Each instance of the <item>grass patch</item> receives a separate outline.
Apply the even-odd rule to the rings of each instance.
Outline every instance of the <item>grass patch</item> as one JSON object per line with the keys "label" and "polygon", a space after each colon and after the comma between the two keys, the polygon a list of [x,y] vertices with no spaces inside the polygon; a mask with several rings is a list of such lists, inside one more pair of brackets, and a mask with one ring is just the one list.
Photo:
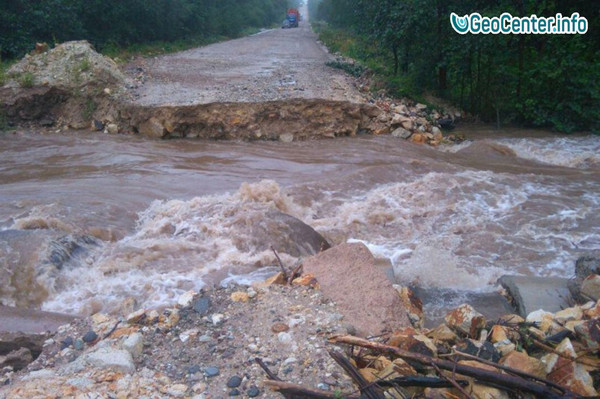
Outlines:
{"label": "grass patch", "polygon": [[391,95],[395,97],[408,97],[419,102],[423,102],[422,92],[415,82],[416,80],[410,73],[394,75],[391,54],[372,45],[372,39],[344,29],[334,28],[323,22],[313,22],[312,25],[319,38],[328,48],[333,53],[337,53],[355,60],[360,64],[351,64],[340,62],[327,62],[328,66],[341,69],[354,76],[360,76],[367,68],[374,73],[372,91],[384,89]]}
{"label": "grass patch", "polygon": [[355,77],[360,77],[365,70],[365,68],[359,64],[355,64],[339,61],[331,61],[326,63],[325,65],[336,69],[340,69],[351,75]]}
{"label": "grass patch", "polygon": [[93,114],[96,110],[97,109],[97,105],[95,101],[90,98],[86,100],[84,108],[82,114],[84,120],[91,120]]}
{"label": "grass patch", "polygon": [[81,61],[78,67],[79,71],[81,72],[85,72],[90,70],[91,68],[91,63],[89,59],[85,58],[85,59]]}
{"label": "grass patch", "polygon": [[25,72],[18,76],[17,80],[19,84],[22,88],[30,88],[34,86],[34,77],[33,73],[29,72]]}

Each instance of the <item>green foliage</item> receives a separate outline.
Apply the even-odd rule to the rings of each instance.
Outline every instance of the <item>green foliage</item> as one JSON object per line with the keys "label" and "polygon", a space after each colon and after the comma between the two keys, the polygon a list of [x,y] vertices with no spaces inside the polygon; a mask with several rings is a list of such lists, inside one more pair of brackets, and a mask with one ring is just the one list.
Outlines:
{"label": "green foliage", "polygon": [[91,68],[91,64],[90,60],[86,58],[80,62],[78,69],[79,69],[79,72],[85,72],[90,70]]}
{"label": "green foliage", "polygon": [[358,77],[362,75],[366,68],[358,64],[339,61],[331,61],[326,63],[326,65],[333,68],[340,69],[353,76]]}
{"label": "green foliage", "polygon": [[97,109],[97,105],[95,101],[91,98],[86,100],[84,108],[82,114],[84,120],[91,120],[93,114],[96,110]]}
{"label": "green foliage", "polygon": [[12,0],[2,2],[0,9],[0,58],[16,58],[31,50],[36,42],[46,42],[51,43],[85,39],[89,41],[99,50],[112,49],[153,42],[172,42],[196,40],[226,36],[235,37],[249,28],[265,27],[282,20],[289,4],[296,4],[290,0],[152,0]]}
{"label": "green foliage", "polygon": [[24,88],[30,88],[34,86],[34,75],[30,72],[25,72],[21,74],[20,74],[17,79],[20,86]]}
{"label": "green foliage", "polygon": [[[600,17],[596,2],[589,0],[576,0],[569,2],[554,0],[535,0],[484,2],[477,0],[313,0],[308,4],[311,20],[327,21],[316,25],[321,38],[333,50],[360,60],[375,71],[384,80],[384,86],[395,94],[415,96],[425,92],[433,92],[487,121],[516,121],[527,125],[551,127],[564,132],[579,130],[600,131],[600,30],[592,28],[600,25]],[[483,15],[496,16],[508,11],[514,16],[553,16],[559,12],[566,17],[577,11],[588,19],[589,31],[584,35],[461,35],[452,30],[449,20],[451,11],[461,15],[477,12]],[[364,51],[356,50],[356,45],[363,46]],[[349,43],[344,43],[344,39],[352,38]]]}

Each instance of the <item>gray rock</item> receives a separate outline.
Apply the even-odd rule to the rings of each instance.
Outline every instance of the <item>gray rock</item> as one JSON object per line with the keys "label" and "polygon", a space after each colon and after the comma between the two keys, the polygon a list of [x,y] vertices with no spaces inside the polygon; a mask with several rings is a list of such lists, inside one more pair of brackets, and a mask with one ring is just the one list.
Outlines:
{"label": "gray rock", "polygon": [[285,143],[289,143],[293,142],[294,138],[294,135],[291,133],[284,133],[279,136],[279,140]]}
{"label": "gray rock", "polygon": [[210,299],[205,297],[202,297],[193,302],[193,309],[194,311],[202,316],[207,314],[210,307]]}
{"label": "gray rock", "polygon": [[110,134],[117,134],[119,131],[118,125],[114,124],[115,123],[111,123],[106,126],[106,131]]}
{"label": "gray rock", "polygon": [[227,383],[227,387],[232,388],[236,388],[240,386],[242,381],[242,378],[236,375],[230,378]]}
{"label": "gray rock", "polygon": [[204,369],[204,373],[206,377],[210,378],[219,375],[220,371],[219,368],[215,367],[208,367]]}
{"label": "gray rock", "polygon": [[93,352],[90,353],[85,356],[85,362],[96,368],[103,369],[109,369],[129,374],[135,373],[135,365],[132,356],[128,351],[111,348],[101,348]]}
{"label": "gray rock", "polygon": [[84,348],[84,344],[83,340],[79,339],[76,339],[73,343],[73,345],[74,349],[79,350],[83,350]]}
{"label": "gray rock", "polygon": [[405,139],[409,139],[412,134],[411,132],[407,130],[402,127],[398,127],[398,128],[394,130],[391,134],[394,137]]}
{"label": "gray rock", "polygon": [[122,345],[122,348],[127,351],[131,354],[133,358],[137,358],[142,354],[143,350],[143,336],[139,333],[134,333],[129,335]]}
{"label": "gray rock", "polygon": [[528,314],[539,309],[554,313],[569,307],[572,302],[572,298],[568,286],[569,279],[559,278],[529,277],[522,276],[502,276],[498,281],[508,292],[513,299],[516,305],[518,313],[523,317],[527,317]]}
{"label": "gray rock", "polygon": [[87,343],[90,343],[98,339],[98,335],[93,330],[89,330],[82,338],[82,340]]}
{"label": "gray rock", "polygon": [[248,389],[247,394],[249,398],[258,397],[256,396],[260,395],[260,391],[256,386],[252,386]]}

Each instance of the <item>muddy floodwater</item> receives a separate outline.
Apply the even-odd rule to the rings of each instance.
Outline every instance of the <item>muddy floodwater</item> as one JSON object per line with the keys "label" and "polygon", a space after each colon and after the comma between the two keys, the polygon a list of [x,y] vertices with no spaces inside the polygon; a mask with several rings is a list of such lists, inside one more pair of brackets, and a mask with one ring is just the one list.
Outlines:
{"label": "muddy floodwater", "polygon": [[[100,311],[116,312],[131,297],[142,307],[166,305],[183,292],[229,277],[248,282],[276,264],[272,252],[256,245],[272,240],[266,228],[258,235],[253,227],[265,222],[268,210],[277,209],[300,219],[317,230],[333,244],[362,240],[381,261],[392,265],[399,282],[431,287],[481,291],[494,291],[496,279],[505,273],[546,276],[572,276],[577,257],[600,251],[600,136],[558,136],[545,132],[517,130],[494,131],[482,126],[467,126],[460,130],[474,140],[450,147],[423,147],[388,136],[369,136],[302,142],[222,142],[179,140],[162,141],[91,133],[40,134],[33,132],[0,135],[0,303],[82,314]],[[297,259],[283,251],[283,261],[292,266]]]}

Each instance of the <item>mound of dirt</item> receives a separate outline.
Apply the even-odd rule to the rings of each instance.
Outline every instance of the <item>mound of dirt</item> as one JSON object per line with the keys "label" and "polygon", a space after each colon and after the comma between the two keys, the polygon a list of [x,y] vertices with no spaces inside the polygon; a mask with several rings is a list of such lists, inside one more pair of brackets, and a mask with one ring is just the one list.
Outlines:
{"label": "mound of dirt", "polygon": [[78,129],[93,127],[98,130],[119,119],[119,105],[125,97],[127,89],[131,84],[114,61],[96,52],[88,41],[74,41],[61,44],[46,52],[26,56],[19,62],[9,69],[7,82],[0,90],[0,112],[9,123],[18,124],[25,122],[35,121],[43,126],[68,127]]}
{"label": "mound of dirt", "polygon": [[113,60],[96,52],[88,41],[74,41],[61,44],[51,50],[39,54],[27,55],[20,61],[11,67],[7,73],[9,78],[6,86],[15,88],[25,86],[51,86],[69,90],[85,88],[89,86],[108,87],[125,87],[128,79],[122,74],[117,65]]}

